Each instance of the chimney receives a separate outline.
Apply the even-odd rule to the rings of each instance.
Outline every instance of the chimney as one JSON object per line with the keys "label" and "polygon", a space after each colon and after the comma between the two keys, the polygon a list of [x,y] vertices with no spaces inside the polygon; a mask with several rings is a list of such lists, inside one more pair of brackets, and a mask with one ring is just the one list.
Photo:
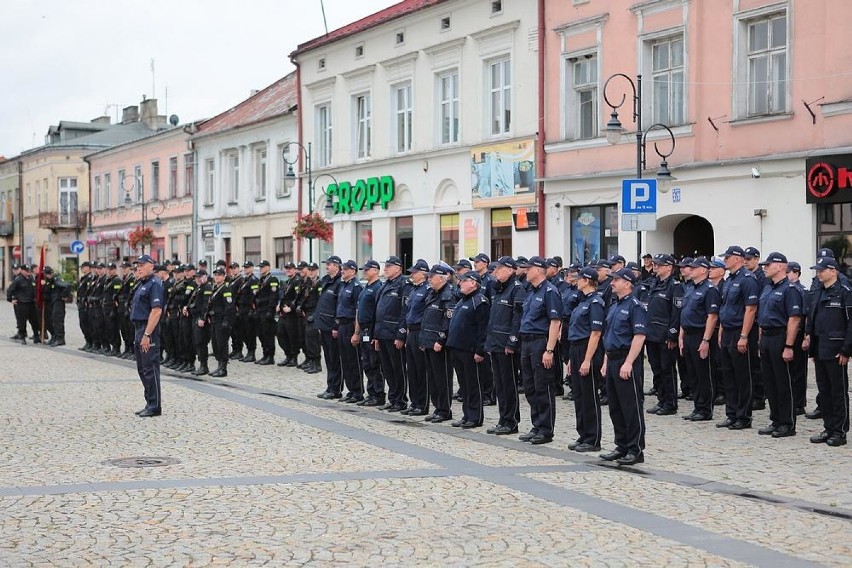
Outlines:
{"label": "chimney", "polygon": [[141,102],[140,107],[141,111],[139,120],[152,130],[157,130],[159,126],[159,122],[157,104],[157,99],[154,98],[150,99],[146,99]]}
{"label": "chimney", "polygon": [[139,109],[137,105],[133,105],[124,108],[122,114],[122,119],[121,123],[126,124],[136,122],[139,120]]}
{"label": "chimney", "polygon": [[109,116],[103,115],[105,116],[100,116],[95,118],[91,120],[91,123],[96,124],[110,125],[111,123],[111,119]]}

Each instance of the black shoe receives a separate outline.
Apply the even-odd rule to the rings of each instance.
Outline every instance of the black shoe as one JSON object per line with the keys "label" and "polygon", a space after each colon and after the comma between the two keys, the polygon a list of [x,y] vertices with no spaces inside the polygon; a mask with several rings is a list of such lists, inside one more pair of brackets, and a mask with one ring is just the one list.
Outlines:
{"label": "black shoe", "polygon": [[209,374],[209,370],[207,365],[205,364],[201,364],[198,369],[191,371],[191,374],[195,376],[201,376]]}
{"label": "black shoe", "polygon": [[211,375],[209,376],[218,378],[223,377],[227,377],[227,372],[226,368],[220,367],[213,372],[209,374]]}
{"label": "black shoe", "polygon": [[365,406],[367,402],[374,400],[373,398],[368,396],[368,397],[365,398],[361,400],[356,403],[357,406]]}
{"label": "black shoe", "polygon": [[408,410],[408,415],[411,416],[424,416],[428,414],[428,411],[424,409],[416,408],[411,408],[409,409]]}
{"label": "black shoe", "polygon": [[256,364],[263,366],[273,365],[274,363],[274,358],[270,356],[266,356],[257,361],[256,360]]}
{"label": "black shoe", "polygon": [[766,407],[765,401],[761,399],[753,399],[751,405],[751,409],[754,410],[764,410]]}
{"label": "black shoe", "polygon": [[644,454],[636,454],[628,453],[622,457],[615,460],[617,464],[622,465],[634,465],[644,463]]}
{"label": "black shoe", "polygon": [[606,461],[615,461],[622,458],[627,454],[617,449],[610,452],[604,454],[600,454],[600,458]]}
{"label": "black shoe", "polygon": [[303,369],[309,362],[310,361],[306,359],[306,360],[294,366],[299,369]]}
{"label": "black shoe", "polygon": [[134,412],[134,414],[138,416],[146,410],[147,410],[147,406],[144,408]]}
{"label": "black shoe", "polygon": [[654,405],[654,406],[646,410],[646,413],[651,414],[657,414],[661,409],[662,408],[658,405]]}
{"label": "black shoe", "polygon": [[675,408],[661,408],[655,413],[660,416],[671,415],[677,414],[677,409]]}
{"label": "black shoe", "polygon": [[468,422],[465,419],[461,419],[451,423],[451,426],[457,428]]}
{"label": "black shoe", "polygon": [[562,398],[563,398],[563,400],[573,401],[577,398],[574,392],[568,391]]}
{"label": "black shoe", "polygon": [[744,420],[737,420],[727,428],[733,430],[742,430],[751,428],[751,422]]}
{"label": "black shoe", "polygon": [[820,419],[823,417],[823,413],[820,408],[816,408],[814,411],[806,413],[805,416],[808,419]]}
{"label": "black shoe", "polygon": [[482,401],[482,405],[485,406],[492,406],[496,405],[496,400],[492,399],[489,397],[485,397]]}
{"label": "black shoe", "polygon": [[800,408],[795,408],[795,415],[798,416],[806,414],[804,413],[806,412],[804,407],[798,407]]}
{"label": "black shoe", "polygon": [[63,339],[59,339],[54,342],[53,346],[62,346],[66,345],[66,343]]}
{"label": "black shoe", "polygon": [[241,359],[239,360],[242,362],[249,363],[253,363],[257,361],[254,353],[249,353]]}
{"label": "black shoe", "polygon": [[761,428],[758,430],[758,434],[761,435],[771,435],[775,432],[777,428],[773,425],[769,425],[769,426]]}
{"label": "black shoe", "polygon": [[586,443],[581,443],[574,448],[574,451],[578,452],[583,453],[587,452],[600,451],[600,445],[594,445]]}
{"label": "black shoe", "polygon": [[538,445],[545,444],[549,443],[553,441],[553,436],[548,436],[541,434],[537,434],[528,441],[534,445]]}
{"label": "black shoe", "polygon": [[229,360],[241,360],[244,356],[241,351],[232,351],[229,355]]}
{"label": "black shoe", "polygon": [[724,395],[720,394],[715,397],[713,404],[715,406],[720,406],[725,404],[725,399]]}
{"label": "black shoe", "polygon": [[696,414],[695,412],[694,412],[687,415],[683,415],[681,416],[683,420],[688,421],[692,421]]}
{"label": "black shoe", "polygon": [[51,347],[55,346],[55,342],[54,338],[52,338],[46,342],[45,345]]}
{"label": "black shoe", "polygon": [[826,440],[826,444],[833,447],[837,447],[841,446],[846,445],[847,441],[846,436],[842,434],[833,434]]}
{"label": "black shoe", "polygon": [[576,441],[568,444],[567,448],[572,451],[574,450],[583,443],[582,441],[578,440]]}
{"label": "black shoe", "polygon": [[645,395],[648,396],[655,396],[657,393],[658,392],[656,388],[650,388],[649,390],[645,392]]}
{"label": "black shoe", "polygon": [[296,367],[299,365],[297,356],[293,358],[289,359],[286,365],[284,366],[289,367]]}
{"label": "black shoe", "polygon": [[810,442],[815,444],[820,443],[826,443],[831,436],[828,431],[822,431],[822,432],[814,435],[810,437]]}
{"label": "black shoe", "polygon": [[434,419],[438,417],[439,416],[433,413],[426,416],[425,415],[424,421],[428,422],[432,422]]}
{"label": "black shoe", "polygon": [[322,399],[326,398],[326,395],[331,393],[328,392],[330,391],[322,391],[316,395],[316,397]]}
{"label": "black shoe", "polygon": [[376,407],[381,406],[385,403],[377,399],[373,398],[369,398],[364,401],[363,402],[363,406],[368,407]]}
{"label": "black shoe", "polygon": [[140,417],[151,417],[160,416],[161,414],[161,409],[150,409],[146,408],[137,415]]}
{"label": "black shoe", "polygon": [[341,394],[337,393],[326,392],[324,396],[320,398],[322,398],[326,400],[332,400],[339,399],[343,396]]}
{"label": "black shoe", "polygon": [[481,424],[475,422],[469,421],[465,421],[467,422],[462,423],[460,427],[463,429],[469,429],[481,427]]}
{"label": "black shoe", "polygon": [[604,395],[603,394],[600,398],[600,402],[601,406],[607,406],[608,404],[608,396]]}
{"label": "black shoe", "polygon": [[399,412],[406,409],[408,405],[402,404],[392,404],[387,408],[385,409],[389,412]]}
{"label": "black shoe", "polygon": [[692,414],[690,420],[695,422],[704,421],[708,421],[712,420],[712,416],[709,416],[698,413]]}
{"label": "black shoe", "polygon": [[350,404],[356,404],[363,401],[365,397],[361,396],[352,396],[348,401],[344,401]]}
{"label": "black shoe", "polygon": [[796,435],[796,429],[787,425],[781,425],[770,435],[774,438],[778,438],[794,436]]}
{"label": "black shoe", "polygon": [[735,423],[735,421],[727,417],[724,421],[716,424],[716,428],[727,428],[731,426]]}
{"label": "black shoe", "polygon": [[538,431],[534,429],[531,429],[528,433],[521,435],[517,438],[521,441],[526,442],[530,441],[532,438],[538,435]]}
{"label": "black shoe", "polygon": [[451,420],[452,420],[452,416],[451,415],[449,416],[439,415],[435,414],[437,415],[432,415],[434,416],[430,422],[434,424],[436,424]]}
{"label": "black shoe", "polygon": [[276,365],[280,367],[284,367],[289,366],[288,363],[289,363],[289,359],[285,359],[280,362],[276,364]]}
{"label": "black shoe", "polygon": [[517,426],[498,425],[494,427],[487,430],[488,434],[501,435],[508,435],[513,434],[518,432]]}

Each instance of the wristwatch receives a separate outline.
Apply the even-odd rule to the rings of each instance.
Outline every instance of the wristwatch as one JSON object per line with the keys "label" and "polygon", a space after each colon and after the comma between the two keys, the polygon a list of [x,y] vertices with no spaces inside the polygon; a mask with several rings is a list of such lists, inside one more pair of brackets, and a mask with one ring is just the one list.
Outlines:
{"label": "wristwatch", "polygon": [[710,340],[706,338],[702,338],[701,342],[704,343],[709,343],[710,341]]}
{"label": "wristwatch", "polygon": [[740,339],[748,339],[748,336],[741,334],[739,335]]}
{"label": "wristwatch", "polygon": [[554,349],[546,349],[545,352],[549,354],[553,354],[554,353]]}
{"label": "wristwatch", "polygon": [[144,336],[149,338],[152,336],[148,333],[143,333]]}

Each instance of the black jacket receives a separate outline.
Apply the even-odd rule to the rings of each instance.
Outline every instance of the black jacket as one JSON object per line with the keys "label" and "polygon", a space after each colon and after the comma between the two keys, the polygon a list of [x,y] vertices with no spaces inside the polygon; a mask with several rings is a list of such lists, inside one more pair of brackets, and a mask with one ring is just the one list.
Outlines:
{"label": "black jacket", "polygon": [[526,287],[513,275],[504,283],[495,280],[490,301],[490,314],[485,349],[489,352],[503,352],[506,347],[517,351],[520,345],[519,340],[520,321],[523,310],[523,304],[526,294]]}
{"label": "black jacket", "polygon": [[811,310],[806,325],[806,333],[811,336],[810,356],[820,360],[827,360],[834,359],[836,355],[852,356],[852,288],[838,281],[828,289],[819,288],[815,291],[811,299]]}

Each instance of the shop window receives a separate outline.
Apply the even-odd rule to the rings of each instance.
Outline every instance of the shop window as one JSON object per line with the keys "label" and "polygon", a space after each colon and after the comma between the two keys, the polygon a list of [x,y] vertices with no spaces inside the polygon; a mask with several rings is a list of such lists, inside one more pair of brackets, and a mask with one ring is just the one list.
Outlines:
{"label": "shop window", "polygon": [[458,261],[459,257],[459,214],[440,215],[440,242],[441,260],[451,265]]}
{"label": "shop window", "polygon": [[495,260],[503,256],[512,256],[512,213],[511,208],[491,209],[491,259]]}
{"label": "shop window", "polygon": [[262,260],[261,255],[261,237],[248,237],[244,238],[244,261],[250,261],[257,265]]}
{"label": "shop window", "polygon": [[356,223],[356,261],[360,267],[368,260],[372,258],[373,250],[373,240],[372,221],[361,221]]}
{"label": "shop window", "polygon": [[608,257],[618,253],[618,207],[614,205],[571,207],[571,261],[581,263]]}
{"label": "shop window", "polygon": [[829,248],[833,250],[836,258],[840,264],[841,271],[848,275],[852,275],[852,203],[822,203],[817,205],[818,226],[817,241],[819,248]]}
{"label": "shop window", "polygon": [[173,259],[175,258],[179,258],[179,240],[177,236],[170,236],[170,250],[171,256],[169,257]]}
{"label": "shop window", "polygon": [[281,237],[279,238],[274,238],[275,267],[281,269],[285,263],[294,261],[293,237]]}

